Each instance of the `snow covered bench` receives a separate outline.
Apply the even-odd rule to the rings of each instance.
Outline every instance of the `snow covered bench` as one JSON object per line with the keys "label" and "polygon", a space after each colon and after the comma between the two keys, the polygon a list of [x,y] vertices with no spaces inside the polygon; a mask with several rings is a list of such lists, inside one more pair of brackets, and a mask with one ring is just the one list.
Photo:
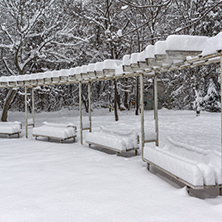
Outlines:
{"label": "snow covered bench", "polygon": [[63,140],[72,139],[72,137],[75,142],[75,138],[77,135],[77,127],[72,124],[61,124],[53,123],[43,122],[43,126],[33,128],[32,134],[35,139],[36,139],[39,137],[47,137],[49,141],[50,138],[60,140],[61,143]]}
{"label": "snow covered bench", "polygon": [[16,122],[0,122],[0,134],[3,134],[8,136],[9,138],[9,136],[17,134],[19,138],[20,136],[20,135],[22,127],[22,123],[20,122],[14,121]]}
{"label": "snow covered bench", "polygon": [[134,150],[135,150],[135,155],[137,155],[137,151],[139,148],[138,142],[139,142],[138,134],[133,130],[119,130],[108,128],[101,126],[99,131],[86,134],[86,142],[90,145],[88,146],[94,145],[115,151],[117,155],[120,153],[129,151]]}
{"label": "snow covered bench", "polygon": [[156,147],[152,148],[146,145],[144,152],[144,159],[148,164],[148,170],[150,165],[154,165],[154,166],[178,180],[187,186],[187,188],[200,189],[212,188],[218,186],[220,187],[220,195],[221,193],[222,184],[221,165],[221,157],[220,152],[213,150],[205,150],[178,142],[168,137],[168,141],[163,148]]}

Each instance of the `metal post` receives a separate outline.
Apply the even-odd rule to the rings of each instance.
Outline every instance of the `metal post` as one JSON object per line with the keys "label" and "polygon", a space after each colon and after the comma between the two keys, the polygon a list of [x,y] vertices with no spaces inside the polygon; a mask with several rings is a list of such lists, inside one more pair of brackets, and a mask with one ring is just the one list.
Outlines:
{"label": "metal post", "polygon": [[88,86],[88,96],[89,108],[88,106],[89,112],[88,110],[89,114],[89,119],[90,127],[89,132],[92,132],[92,126],[91,111],[91,84],[89,81]]}
{"label": "metal post", "polygon": [[27,87],[25,87],[25,117],[26,131],[26,138],[28,138],[28,125],[27,112]]}
{"label": "metal post", "polygon": [[[152,79],[153,87],[153,101],[155,97],[155,85],[154,78]],[[156,118],[155,114],[156,116],[155,109],[155,104],[154,105],[154,121]],[[153,102],[155,103],[155,101]]]}
{"label": "metal post", "polygon": [[82,127],[83,129],[82,116],[82,84],[80,81],[79,86],[79,104],[80,118],[80,141],[82,145],[83,143],[83,131]]}
{"label": "metal post", "polygon": [[35,127],[35,122],[34,109],[34,87],[32,87],[32,113],[33,123],[33,127]]}
{"label": "metal post", "polygon": [[[221,72],[221,159],[222,157],[222,53],[220,56],[220,60]],[[221,160],[221,174],[222,172],[222,158]]]}
{"label": "metal post", "polygon": [[156,146],[160,145],[159,144],[159,137],[158,122],[158,97],[157,93],[158,95],[157,86],[158,88],[157,83],[157,74],[155,74],[154,79],[154,111],[155,121],[155,125],[156,141]]}
{"label": "metal post", "polygon": [[142,159],[143,161],[144,153],[144,103],[143,88],[144,87],[143,84],[143,78],[144,76],[142,72],[140,75],[140,98],[141,114],[141,143],[142,155]]}

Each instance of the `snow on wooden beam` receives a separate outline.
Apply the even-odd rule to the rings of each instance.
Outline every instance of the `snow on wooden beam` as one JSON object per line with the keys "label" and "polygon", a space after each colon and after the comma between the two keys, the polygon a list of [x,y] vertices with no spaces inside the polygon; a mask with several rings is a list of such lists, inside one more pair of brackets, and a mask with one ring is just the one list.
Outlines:
{"label": "snow on wooden beam", "polygon": [[95,72],[98,79],[102,77],[103,77],[103,62],[97,62],[95,65]]}
{"label": "snow on wooden beam", "polygon": [[77,81],[76,78],[75,74],[76,70],[75,72],[76,68],[72,68],[70,69],[69,70],[69,82],[71,83],[75,83]]}
{"label": "snow on wooden beam", "polygon": [[131,56],[129,55],[125,55],[123,58],[122,67],[123,65],[123,71],[126,72],[132,73],[133,71],[130,65],[131,61]]}
{"label": "snow on wooden beam", "polygon": [[4,76],[3,75],[0,79],[0,86],[3,88],[7,88],[8,84],[8,77]]}
{"label": "snow on wooden beam", "polygon": [[82,67],[81,65],[81,69],[80,73],[83,75],[87,74],[87,70],[88,66],[87,65],[83,65]]}
{"label": "snow on wooden beam", "polygon": [[56,84],[55,85],[59,83],[60,81],[60,71],[59,70],[55,70],[53,71],[52,72],[52,84]]}
{"label": "snow on wooden beam", "polygon": [[154,45],[148,45],[145,50],[140,53],[134,53],[130,55],[125,55],[122,60],[106,60],[103,62],[99,62],[92,64],[77,67],[65,70],[51,71],[29,75],[23,75],[7,77],[0,77],[0,88],[21,87],[25,86],[29,88],[32,87],[46,85],[69,84],[82,82],[87,83],[93,81],[100,81],[119,78],[126,78],[139,75],[142,71],[147,76],[152,76],[154,71],[157,73],[161,73],[165,72],[190,68],[207,64],[218,63],[220,62],[220,58],[222,47],[222,32],[214,37],[178,35],[174,35],[167,37],[166,41],[159,41]]}
{"label": "snow on wooden beam", "polygon": [[43,78],[45,85],[51,85],[52,83],[52,72],[50,71],[48,71],[44,73],[44,77]]}
{"label": "snow on wooden beam", "polygon": [[134,67],[137,71],[137,69],[141,69],[138,64],[138,61],[139,53],[135,53],[131,54],[131,56],[130,65],[133,70]]}
{"label": "snow on wooden beam", "polygon": [[66,84],[69,80],[69,69],[64,69],[60,70],[60,84]]}
{"label": "snow on wooden beam", "polygon": [[115,68],[123,63],[122,62],[121,60],[116,60],[108,59],[110,60],[105,60],[103,64],[103,73],[107,78],[107,75],[111,77],[113,77],[115,74]]}
{"label": "snow on wooden beam", "polygon": [[11,87],[15,87],[16,85],[16,76],[9,76],[8,79],[8,86]]}
{"label": "snow on wooden beam", "polygon": [[202,52],[207,41],[208,37],[204,36],[198,36],[180,35],[171,35],[167,37],[166,42],[166,52],[169,58],[172,59],[185,59],[187,55],[188,56],[196,56]]}
{"label": "snow on wooden beam", "polygon": [[208,38],[206,42],[205,46],[202,53],[201,52],[201,56],[205,57],[206,56],[220,52],[222,49],[222,32],[221,32],[216,35],[216,36]]}
{"label": "snow on wooden beam", "polygon": [[37,79],[38,85],[39,86],[43,86],[44,84],[45,86],[44,77],[43,73],[38,73]]}
{"label": "snow on wooden beam", "polygon": [[146,54],[145,50],[143,51],[140,53],[139,53],[137,61],[138,65],[138,66],[140,69],[144,69],[149,68],[149,67],[146,62],[145,58]]}
{"label": "snow on wooden beam", "polygon": [[95,81],[97,79],[96,70],[96,64],[94,63],[90,63],[87,68],[87,71],[90,81]]}
{"label": "snow on wooden beam", "polygon": [[17,81],[16,85],[19,87],[24,87],[24,84],[23,77],[24,76],[20,75],[18,76],[17,77]]}
{"label": "snow on wooden beam", "polygon": [[31,86],[31,82],[30,77],[32,75],[25,74],[27,75],[23,75],[24,86],[30,87]]}
{"label": "snow on wooden beam", "polygon": [[160,63],[160,64],[164,61],[162,60],[166,60],[167,59],[166,50],[166,41],[157,41],[154,46],[154,51],[155,61],[156,63]]}
{"label": "snow on wooden beam", "polygon": [[212,58],[207,60],[206,64],[208,64],[219,63],[220,61],[220,57],[218,56],[219,57]]}
{"label": "snow on wooden beam", "polygon": [[34,87],[38,85],[37,77],[38,79],[38,74],[31,74],[30,77],[30,84],[33,88]]}
{"label": "snow on wooden beam", "polygon": [[148,45],[145,50],[145,57],[146,63],[150,68],[155,62],[154,49],[154,45]]}

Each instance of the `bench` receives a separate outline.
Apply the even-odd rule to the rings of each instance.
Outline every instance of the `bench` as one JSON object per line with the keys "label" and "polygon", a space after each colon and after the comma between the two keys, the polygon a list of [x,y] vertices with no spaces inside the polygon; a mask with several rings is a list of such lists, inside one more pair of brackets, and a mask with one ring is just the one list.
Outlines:
{"label": "bench", "polygon": [[168,138],[168,140],[163,148],[157,147],[153,147],[145,146],[144,151],[144,160],[148,165],[149,170],[151,164],[160,170],[186,185],[187,186],[187,190],[189,193],[190,188],[198,190],[217,187],[217,185],[220,189],[220,195],[222,195],[221,158],[220,152],[213,150],[204,150],[200,148],[184,144],[174,140],[172,138]]}
{"label": "bench", "polygon": [[14,121],[16,122],[0,122],[0,134],[7,135],[8,137],[8,139],[11,135],[15,135],[17,134],[19,139],[22,127],[22,123],[20,122]]}
{"label": "bench", "polygon": [[98,132],[91,132],[86,134],[86,138],[85,139],[89,146],[94,145],[111,150],[115,151],[117,155],[120,153],[129,151],[134,150],[135,150],[135,155],[137,155],[137,151],[139,148],[139,139],[138,135],[135,130],[118,129],[118,130],[101,126]]}
{"label": "bench", "polygon": [[72,124],[61,124],[53,123],[43,122],[43,126],[33,128],[32,135],[37,140],[38,137],[46,137],[49,139],[47,140],[53,139],[57,139],[61,142],[68,139],[73,139],[75,143],[75,138],[77,135],[77,127]]}

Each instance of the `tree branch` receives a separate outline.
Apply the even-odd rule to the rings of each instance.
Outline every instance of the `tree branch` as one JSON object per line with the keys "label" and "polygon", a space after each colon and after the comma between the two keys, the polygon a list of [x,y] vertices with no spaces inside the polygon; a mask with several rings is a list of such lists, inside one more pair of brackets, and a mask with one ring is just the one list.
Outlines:
{"label": "tree branch", "polygon": [[168,0],[166,3],[158,5],[142,5],[144,6],[140,5],[136,5],[135,3],[126,2],[125,0],[119,0],[120,2],[127,5],[131,7],[138,8],[157,8],[166,6],[172,2],[172,0]]}

